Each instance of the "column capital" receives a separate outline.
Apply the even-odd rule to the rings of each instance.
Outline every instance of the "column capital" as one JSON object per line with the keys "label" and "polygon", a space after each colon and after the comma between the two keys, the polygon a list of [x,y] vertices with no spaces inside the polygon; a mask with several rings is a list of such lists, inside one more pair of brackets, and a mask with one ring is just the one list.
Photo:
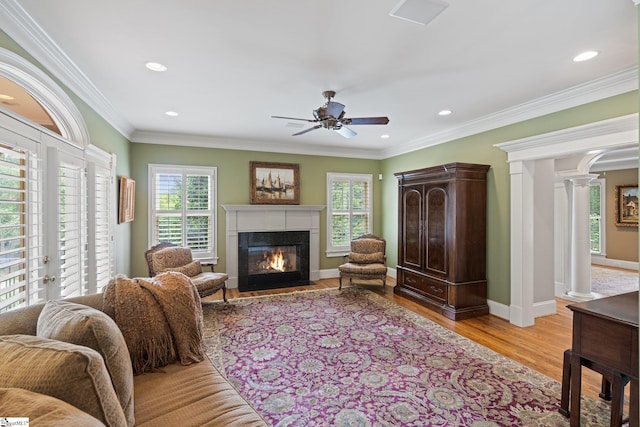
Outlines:
{"label": "column capital", "polygon": [[576,177],[574,177],[570,179],[574,186],[588,186],[592,180],[598,176],[599,175],[587,174],[589,175],[584,175]]}

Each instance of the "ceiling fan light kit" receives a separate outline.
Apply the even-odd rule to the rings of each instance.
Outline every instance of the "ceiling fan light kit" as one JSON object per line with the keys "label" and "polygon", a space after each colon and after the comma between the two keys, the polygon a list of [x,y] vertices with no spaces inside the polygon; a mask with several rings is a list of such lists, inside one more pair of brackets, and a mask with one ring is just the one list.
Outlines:
{"label": "ceiling fan light kit", "polygon": [[335,91],[328,90],[321,93],[327,102],[322,106],[313,111],[314,119],[307,119],[279,116],[271,116],[274,118],[304,121],[318,124],[312,127],[293,134],[292,136],[302,135],[311,131],[321,128],[332,130],[346,138],[352,138],[358,134],[345,126],[348,125],[386,125],[389,121],[388,117],[372,117],[350,118],[345,117],[345,105],[331,100],[337,95]]}

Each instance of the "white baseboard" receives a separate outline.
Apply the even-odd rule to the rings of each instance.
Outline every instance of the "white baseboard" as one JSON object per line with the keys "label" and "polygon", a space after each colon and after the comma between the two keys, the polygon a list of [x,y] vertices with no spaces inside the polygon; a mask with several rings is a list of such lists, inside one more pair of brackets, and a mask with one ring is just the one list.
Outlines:
{"label": "white baseboard", "polygon": [[555,299],[536,303],[533,304],[533,308],[534,318],[555,314],[557,313],[556,307],[556,303]]}
{"label": "white baseboard", "polygon": [[628,269],[637,271],[639,268],[639,263],[631,261],[617,260],[605,257],[607,256],[591,254],[591,263],[593,264],[611,267]]}
{"label": "white baseboard", "polygon": [[508,305],[507,305],[490,300],[486,300],[488,305],[490,314],[497,316],[506,320],[510,320],[510,310]]}

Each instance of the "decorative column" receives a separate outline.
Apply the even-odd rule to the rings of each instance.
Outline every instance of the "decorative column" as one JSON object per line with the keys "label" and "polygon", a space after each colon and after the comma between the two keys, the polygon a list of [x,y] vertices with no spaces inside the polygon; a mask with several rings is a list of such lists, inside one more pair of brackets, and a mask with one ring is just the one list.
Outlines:
{"label": "decorative column", "polygon": [[567,295],[580,300],[589,300],[594,298],[591,288],[591,263],[590,240],[589,205],[590,181],[598,176],[594,174],[588,174],[569,178],[572,183],[572,212],[571,249],[571,290]]}

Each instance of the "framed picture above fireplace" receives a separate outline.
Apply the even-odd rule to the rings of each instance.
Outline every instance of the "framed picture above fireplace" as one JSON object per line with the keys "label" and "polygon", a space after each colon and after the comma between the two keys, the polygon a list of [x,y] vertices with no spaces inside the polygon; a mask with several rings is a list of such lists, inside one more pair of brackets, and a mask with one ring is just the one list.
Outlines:
{"label": "framed picture above fireplace", "polygon": [[284,204],[299,205],[299,164],[250,161],[250,179],[251,185],[250,204]]}

